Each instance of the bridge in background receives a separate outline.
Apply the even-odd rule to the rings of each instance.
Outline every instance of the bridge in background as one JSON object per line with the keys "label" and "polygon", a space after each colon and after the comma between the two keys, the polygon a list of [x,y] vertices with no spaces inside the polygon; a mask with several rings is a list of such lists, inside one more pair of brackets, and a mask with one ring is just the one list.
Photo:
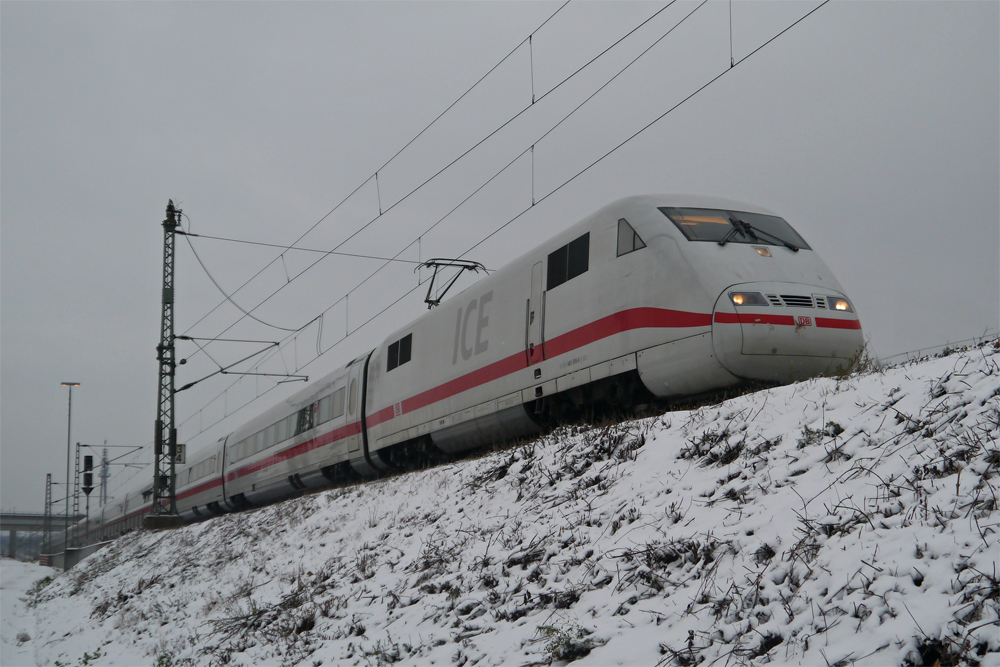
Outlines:
{"label": "bridge in background", "polygon": [[[0,532],[9,532],[8,554],[11,558],[15,557],[17,545],[17,532],[34,533],[43,533],[46,529],[46,516],[42,513],[0,511]],[[64,530],[66,523],[66,514],[54,514],[49,516],[49,530],[54,533],[59,533]],[[83,514],[70,516],[71,525],[86,518]]]}

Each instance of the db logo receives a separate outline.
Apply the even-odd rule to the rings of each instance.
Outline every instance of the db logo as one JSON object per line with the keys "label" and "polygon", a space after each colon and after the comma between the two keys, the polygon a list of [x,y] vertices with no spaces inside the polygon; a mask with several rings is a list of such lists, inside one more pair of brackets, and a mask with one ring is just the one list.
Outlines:
{"label": "db logo", "polygon": [[401,403],[397,402],[393,406],[394,417],[397,417],[401,416]]}
{"label": "db logo", "polygon": [[805,316],[799,316],[797,319],[797,327],[803,327],[812,326],[812,321],[811,317]]}

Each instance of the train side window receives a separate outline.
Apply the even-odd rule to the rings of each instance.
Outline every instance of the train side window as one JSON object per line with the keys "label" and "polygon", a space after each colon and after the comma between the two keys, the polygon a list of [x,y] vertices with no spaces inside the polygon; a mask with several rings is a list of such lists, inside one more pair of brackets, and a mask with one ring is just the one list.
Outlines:
{"label": "train side window", "polygon": [[617,256],[619,257],[632,252],[647,247],[642,240],[627,221],[623,218],[618,220],[618,237]]}
{"label": "train side window", "polygon": [[351,415],[354,415],[356,411],[357,401],[357,380],[355,379],[351,381],[350,396],[350,401],[349,410]]}
{"label": "train side window", "polygon": [[549,254],[548,259],[547,285],[546,289],[550,290],[586,272],[589,267],[589,232]]}
{"label": "train side window", "polygon": [[389,345],[387,355],[387,372],[393,370],[398,366],[399,348],[400,343],[397,341]]}
{"label": "train side window", "polygon": [[342,387],[333,393],[333,413],[332,418],[336,419],[344,415],[345,405],[345,397],[346,389]]}
{"label": "train side window", "polygon": [[585,273],[589,267],[589,232],[568,244],[568,266],[567,281]]}
{"label": "train side window", "polygon": [[409,334],[399,341],[399,365],[403,365],[411,360],[412,342],[412,334]]}
{"label": "train side window", "polygon": [[391,371],[397,367],[411,361],[412,345],[412,333],[408,335],[397,341],[389,345],[387,353],[387,372]]}
{"label": "train side window", "polygon": [[313,419],[314,415],[313,410],[313,405],[311,404],[299,411],[298,416],[298,422],[296,434],[300,434],[311,429],[313,426]]}
{"label": "train side window", "polygon": [[568,244],[549,254],[548,258],[547,273],[547,290],[551,290],[560,285],[566,281],[568,258]]}
{"label": "train side window", "polygon": [[332,412],[331,408],[332,402],[332,395],[328,395],[319,401],[317,423],[320,424],[327,422],[331,419]]}

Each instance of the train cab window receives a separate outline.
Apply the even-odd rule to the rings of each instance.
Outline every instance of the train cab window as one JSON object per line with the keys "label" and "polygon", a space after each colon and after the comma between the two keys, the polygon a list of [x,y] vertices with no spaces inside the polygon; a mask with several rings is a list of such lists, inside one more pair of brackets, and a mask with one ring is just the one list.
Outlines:
{"label": "train cab window", "polygon": [[589,267],[589,232],[548,255],[547,289],[550,290],[586,272]]}
{"label": "train cab window", "polygon": [[743,244],[792,246],[796,249],[812,250],[801,237],[782,217],[739,211],[687,208],[659,207],[660,211],[666,216],[689,241],[706,241],[710,242]]}
{"label": "train cab window", "polygon": [[357,380],[355,379],[351,381],[349,412],[352,416],[355,414],[357,405]]}
{"label": "train cab window", "polygon": [[412,333],[408,335],[397,341],[389,345],[387,353],[387,372],[391,371],[397,367],[411,361],[412,343]]}
{"label": "train cab window", "polygon": [[645,243],[642,240],[627,221],[623,218],[618,220],[618,233],[617,256],[619,257],[624,255],[646,247]]}

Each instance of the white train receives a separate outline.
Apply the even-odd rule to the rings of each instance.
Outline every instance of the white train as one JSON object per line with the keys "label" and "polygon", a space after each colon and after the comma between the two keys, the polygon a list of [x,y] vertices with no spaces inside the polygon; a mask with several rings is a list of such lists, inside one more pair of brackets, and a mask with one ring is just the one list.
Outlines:
{"label": "white train", "polygon": [[[661,398],[716,390],[750,381],[785,383],[845,368],[863,346],[861,326],[853,306],[824,262],[786,221],[762,207],[720,199],[689,196],[647,195],[617,200],[393,333],[379,346],[236,429],[178,469],[176,483],[178,510],[188,519],[239,510],[324,485],[349,474],[375,475],[440,451],[452,453],[537,432],[541,421],[588,405],[636,401],[639,393]],[[151,488],[138,488],[92,513],[83,543],[104,540],[139,526],[150,509]]]}

